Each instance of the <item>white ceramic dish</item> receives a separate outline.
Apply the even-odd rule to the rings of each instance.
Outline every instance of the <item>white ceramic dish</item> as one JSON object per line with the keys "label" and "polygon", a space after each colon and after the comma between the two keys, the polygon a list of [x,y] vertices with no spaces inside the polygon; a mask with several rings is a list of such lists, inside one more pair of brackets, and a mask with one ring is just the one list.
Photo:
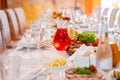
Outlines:
{"label": "white ceramic dish", "polygon": [[109,73],[109,80],[118,80],[114,78],[114,71],[119,71],[120,73],[120,69],[112,69]]}

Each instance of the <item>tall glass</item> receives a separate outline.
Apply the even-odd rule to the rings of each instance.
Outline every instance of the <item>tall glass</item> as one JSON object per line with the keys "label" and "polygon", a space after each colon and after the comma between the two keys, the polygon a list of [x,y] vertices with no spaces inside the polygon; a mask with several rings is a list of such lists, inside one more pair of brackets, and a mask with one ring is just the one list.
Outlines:
{"label": "tall glass", "polygon": [[25,35],[24,33],[24,37],[26,44],[26,50],[27,52],[30,51],[30,43],[32,36],[32,31],[30,30],[26,30]]}
{"label": "tall glass", "polygon": [[42,28],[36,28],[34,36],[34,38],[37,44],[37,47],[39,50],[42,45],[43,39],[44,29]]}
{"label": "tall glass", "polygon": [[54,41],[54,47],[58,50],[66,50],[68,46],[72,45],[71,44],[71,41],[68,35],[67,30],[66,28],[58,28],[55,35],[54,39],[53,43]]}
{"label": "tall glass", "polygon": [[20,67],[21,61],[21,57],[17,55],[12,55],[5,53],[7,54],[2,54],[4,55],[0,56],[0,80],[19,80],[20,78]]}
{"label": "tall glass", "polygon": [[120,61],[119,55],[120,57],[120,52],[118,47],[117,42],[114,36],[110,36],[109,39],[109,43],[111,47],[112,51],[113,59],[113,67],[117,67]]}

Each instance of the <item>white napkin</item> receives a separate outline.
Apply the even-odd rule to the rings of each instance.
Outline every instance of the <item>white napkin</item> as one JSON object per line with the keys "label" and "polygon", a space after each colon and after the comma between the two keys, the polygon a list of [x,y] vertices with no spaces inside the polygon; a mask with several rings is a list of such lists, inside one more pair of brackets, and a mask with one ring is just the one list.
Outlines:
{"label": "white napkin", "polygon": [[[70,62],[75,62],[74,65],[82,67],[87,66],[88,66],[91,64],[89,63],[94,64],[96,63],[92,61],[94,60],[95,62],[94,58],[95,60],[95,55],[93,55],[94,53],[94,47],[93,46],[89,46],[83,45],[80,47],[79,48],[74,54],[70,56],[67,60],[68,64]],[[86,52],[90,53],[90,55],[87,55],[86,57]],[[92,55],[92,53],[93,53],[93,54]]]}
{"label": "white napkin", "polygon": [[71,61],[73,61],[75,58],[83,56],[85,52],[89,51],[89,52],[93,53],[94,51],[94,47],[92,46],[81,45],[83,46],[79,47],[77,51],[66,60]]}

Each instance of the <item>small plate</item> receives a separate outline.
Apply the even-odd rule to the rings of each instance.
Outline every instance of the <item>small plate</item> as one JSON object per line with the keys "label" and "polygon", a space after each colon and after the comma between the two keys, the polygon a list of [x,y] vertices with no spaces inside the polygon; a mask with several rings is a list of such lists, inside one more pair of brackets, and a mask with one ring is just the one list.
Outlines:
{"label": "small plate", "polygon": [[120,73],[120,69],[114,69],[109,72],[110,80],[118,80],[116,79],[115,79],[114,75],[114,71],[119,71]]}

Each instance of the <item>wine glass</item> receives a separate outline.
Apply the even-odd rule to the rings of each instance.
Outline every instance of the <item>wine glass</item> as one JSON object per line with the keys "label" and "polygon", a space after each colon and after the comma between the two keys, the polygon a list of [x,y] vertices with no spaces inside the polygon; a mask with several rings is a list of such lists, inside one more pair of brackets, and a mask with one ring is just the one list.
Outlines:
{"label": "wine glass", "polygon": [[31,30],[26,30],[26,33],[24,34],[24,38],[26,42],[26,46],[27,45],[26,47],[28,52],[29,50],[30,43],[32,35],[32,34]]}
{"label": "wine glass", "polygon": [[81,23],[81,15],[82,17],[81,12],[78,8],[78,10],[75,10],[75,21],[79,23],[80,21]]}
{"label": "wine glass", "polygon": [[88,25],[89,25],[90,32],[91,30],[92,32],[92,27],[94,23],[94,21],[93,17],[89,16],[88,16],[86,20]]}
{"label": "wine glass", "polygon": [[37,47],[39,50],[41,45],[42,46],[43,39],[44,29],[39,27],[37,28],[36,29],[34,35],[34,39],[37,45]]}
{"label": "wine glass", "polygon": [[109,36],[110,35],[117,35],[117,31],[118,33],[120,30],[119,26],[116,24],[114,25],[112,26],[114,27],[108,27]]}
{"label": "wine glass", "polygon": [[0,57],[0,77],[1,75],[0,80],[2,79],[3,80],[19,80],[20,78],[20,68],[21,60],[20,56],[16,55],[12,55],[9,53],[10,54],[6,54],[8,53],[4,54],[1,56]]}

